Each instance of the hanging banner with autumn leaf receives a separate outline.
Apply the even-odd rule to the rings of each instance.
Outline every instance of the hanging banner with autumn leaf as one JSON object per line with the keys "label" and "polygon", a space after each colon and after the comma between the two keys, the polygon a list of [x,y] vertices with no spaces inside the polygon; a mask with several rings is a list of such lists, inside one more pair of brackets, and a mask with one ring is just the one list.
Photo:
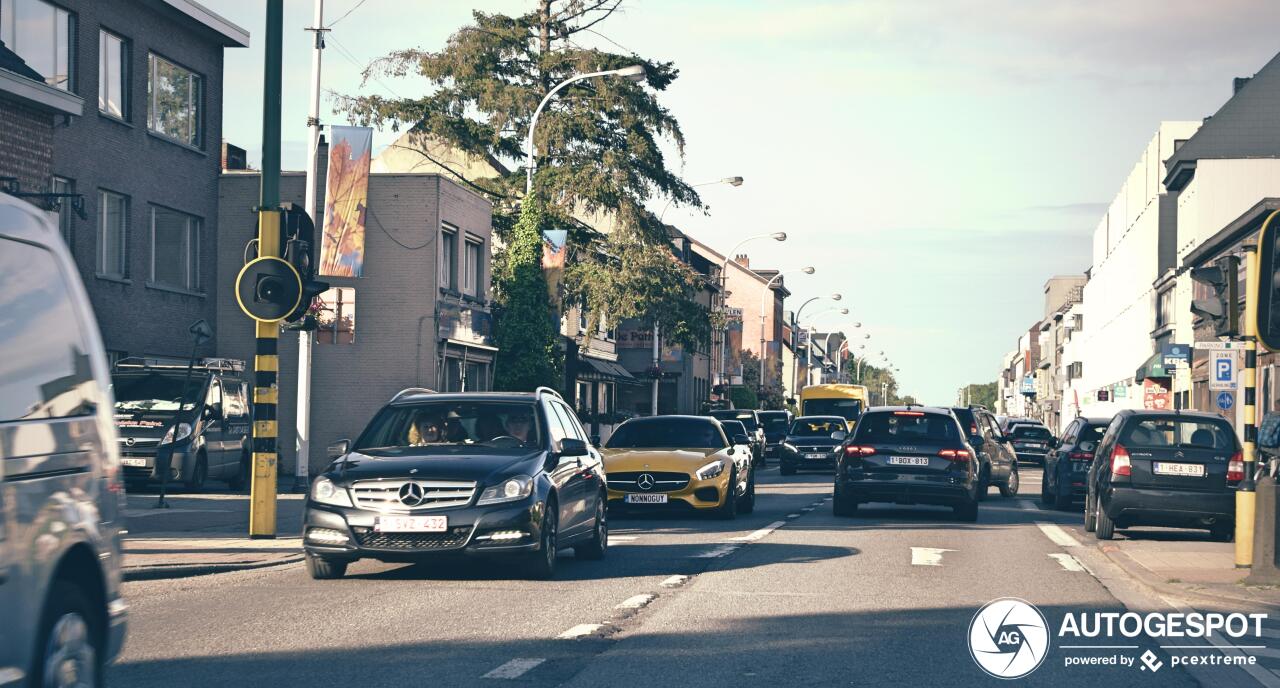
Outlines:
{"label": "hanging banner with autumn leaf", "polygon": [[548,288],[548,295],[554,307],[560,303],[561,291],[566,263],[568,230],[543,230],[543,247],[542,264]]}
{"label": "hanging banner with autumn leaf", "polygon": [[365,229],[371,156],[372,129],[363,127],[332,126],[331,134],[319,268],[319,275],[341,277],[362,277],[365,245]]}

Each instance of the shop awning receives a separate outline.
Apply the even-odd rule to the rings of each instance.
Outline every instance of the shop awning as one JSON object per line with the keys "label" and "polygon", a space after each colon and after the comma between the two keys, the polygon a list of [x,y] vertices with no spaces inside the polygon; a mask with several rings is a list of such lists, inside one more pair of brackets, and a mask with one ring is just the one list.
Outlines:
{"label": "shop awning", "polygon": [[579,359],[579,365],[577,377],[584,380],[608,381],[622,384],[633,384],[638,385],[642,383],[623,367],[615,362],[584,356]]}
{"label": "shop awning", "polygon": [[1135,381],[1141,381],[1148,378],[1168,378],[1172,377],[1174,371],[1173,367],[1166,368],[1163,361],[1163,353],[1157,352],[1150,357],[1143,365],[1138,368],[1135,374]]}

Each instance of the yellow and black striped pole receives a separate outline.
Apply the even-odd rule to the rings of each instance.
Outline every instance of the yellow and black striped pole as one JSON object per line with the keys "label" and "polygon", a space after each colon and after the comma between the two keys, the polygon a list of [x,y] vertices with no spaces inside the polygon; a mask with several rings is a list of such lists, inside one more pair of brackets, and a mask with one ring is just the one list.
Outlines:
{"label": "yellow and black striped pole", "polygon": [[1243,452],[1244,477],[1239,485],[1235,497],[1235,568],[1247,568],[1252,567],[1256,505],[1255,478],[1257,430],[1256,417],[1257,319],[1257,298],[1259,262],[1255,245],[1245,245],[1246,288],[1245,293],[1245,314],[1243,328],[1245,351],[1245,362],[1243,370],[1244,394],[1243,413],[1244,417]]}

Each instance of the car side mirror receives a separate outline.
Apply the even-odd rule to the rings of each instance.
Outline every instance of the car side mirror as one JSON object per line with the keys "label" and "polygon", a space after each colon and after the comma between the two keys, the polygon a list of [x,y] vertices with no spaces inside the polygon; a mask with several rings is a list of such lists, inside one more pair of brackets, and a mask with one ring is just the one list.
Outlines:
{"label": "car side mirror", "polygon": [[1005,434],[1001,436],[1001,441],[1008,443],[1013,441],[1013,439],[1012,435],[1006,434]]}
{"label": "car side mirror", "polygon": [[844,441],[847,437],[847,432],[839,430],[832,432],[831,437],[832,439],[838,441]]}
{"label": "car side mirror", "polygon": [[976,449],[980,449],[985,443],[985,439],[980,435],[975,435],[970,437],[970,444]]}
{"label": "car side mirror", "polygon": [[350,452],[351,444],[351,440],[347,439],[342,439],[328,446],[327,451],[329,459],[335,459],[340,458]]}
{"label": "car side mirror", "polygon": [[748,436],[744,434],[733,435],[733,444],[747,444],[749,441]]}
{"label": "car side mirror", "polygon": [[565,438],[560,441],[558,453],[559,457],[563,458],[570,457],[579,457],[588,455],[588,448],[587,443],[582,440],[574,438]]}

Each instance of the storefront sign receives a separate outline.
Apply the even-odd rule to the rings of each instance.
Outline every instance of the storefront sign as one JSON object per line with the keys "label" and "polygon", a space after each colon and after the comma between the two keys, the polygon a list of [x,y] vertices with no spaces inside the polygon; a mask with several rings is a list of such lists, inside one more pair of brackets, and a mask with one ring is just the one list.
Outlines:
{"label": "storefront sign", "polygon": [[1172,408],[1172,399],[1170,388],[1157,379],[1148,378],[1143,381],[1143,409],[1164,410]]}

